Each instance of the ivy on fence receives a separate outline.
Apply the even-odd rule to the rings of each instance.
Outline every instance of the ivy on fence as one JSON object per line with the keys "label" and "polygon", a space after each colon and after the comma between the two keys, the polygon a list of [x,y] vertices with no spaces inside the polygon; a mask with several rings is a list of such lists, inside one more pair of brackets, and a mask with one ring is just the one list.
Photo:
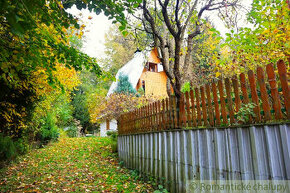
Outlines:
{"label": "ivy on fence", "polygon": [[217,127],[247,124],[262,123],[272,121],[285,120],[290,119],[290,97],[287,73],[287,68],[283,60],[277,62],[278,73],[275,73],[274,67],[271,63],[266,66],[266,74],[262,67],[257,67],[256,76],[252,70],[248,71],[247,75],[242,73],[237,77],[227,78],[195,88],[184,94],[180,100],[178,108],[175,95],[165,99],[157,101],[127,113],[122,114],[118,120],[118,130],[119,134],[130,134],[166,130],[185,128],[208,127]]}

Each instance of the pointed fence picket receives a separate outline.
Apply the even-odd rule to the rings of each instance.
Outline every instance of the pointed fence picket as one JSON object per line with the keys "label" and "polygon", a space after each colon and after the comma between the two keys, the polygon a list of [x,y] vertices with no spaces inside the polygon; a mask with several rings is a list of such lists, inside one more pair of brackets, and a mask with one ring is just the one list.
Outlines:
{"label": "pointed fence picket", "polygon": [[247,124],[252,124],[273,121],[290,120],[290,100],[289,83],[287,67],[282,59],[277,62],[277,71],[276,73],[273,64],[268,64],[265,71],[262,67],[257,67],[256,74],[251,69],[247,74],[241,73],[238,78],[236,75],[231,78],[221,79],[217,81],[213,81],[209,84],[203,85],[198,88],[194,88],[180,97],[179,104],[175,96],[156,101],[127,113],[122,114],[118,120],[118,131],[120,135],[148,132],[185,128],[204,127],[218,127],[242,124],[246,124],[238,119],[237,115],[242,108],[245,109],[245,105],[249,103],[254,103],[253,112],[255,116],[249,116]]}

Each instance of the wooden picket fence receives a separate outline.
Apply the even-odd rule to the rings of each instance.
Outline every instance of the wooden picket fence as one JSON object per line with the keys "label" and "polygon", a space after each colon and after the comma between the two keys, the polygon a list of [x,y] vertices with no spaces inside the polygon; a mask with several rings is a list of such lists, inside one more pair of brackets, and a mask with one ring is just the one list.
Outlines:
{"label": "wooden picket fence", "polygon": [[118,120],[118,132],[122,135],[175,129],[186,128],[211,127],[219,127],[230,126],[240,124],[245,124],[237,121],[237,115],[243,104],[254,103],[253,111],[256,116],[250,116],[249,120],[246,124],[253,124],[284,120],[290,120],[290,97],[287,73],[287,68],[283,60],[279,60],[277,64],[278,73],[275,73],[274,66],[270,64],[266,66],[267,82],[264,71],[262,67],[257,67],[256,76],[252,70],[248,71],[247,76],[242,72],[239,77],[235,76],[230,79],[219,80],[194,89],[187,92],[181,98],[179,108],[177,108],[177,100],[175,96],[170,97],[147,105],[129,112],[122,114]]}

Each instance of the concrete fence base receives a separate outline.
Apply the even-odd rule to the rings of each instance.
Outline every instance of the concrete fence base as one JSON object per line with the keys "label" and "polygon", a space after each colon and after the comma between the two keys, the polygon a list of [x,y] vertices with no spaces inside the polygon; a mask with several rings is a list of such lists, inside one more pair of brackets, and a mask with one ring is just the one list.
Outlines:
{"label": "concrete fence base", "polygon": [[290,129],[289,124],[284,124],[280,125],[275,125],[255,126],[239,128],[186,130],[170,131],[118,136],[118,151],[120,161],[123,161],[126,167],[140,171],[144,175],[153,176],[159,180],[170,192],[185,192],[186,186],[190,181],[197,180],[290,180]]}

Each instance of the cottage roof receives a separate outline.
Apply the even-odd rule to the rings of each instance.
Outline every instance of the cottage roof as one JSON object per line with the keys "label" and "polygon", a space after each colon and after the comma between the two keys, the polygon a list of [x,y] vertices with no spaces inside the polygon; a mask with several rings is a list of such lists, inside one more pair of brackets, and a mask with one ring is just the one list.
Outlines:
{"label": "cottage roof", "polygon": [[147,53],[145,54],[142,52],[136,52],[134,55],[133,59],[132,59],[118,71],[115,78],[116,78],[116,81],[112,83],[108,92],[107,95],[108,96],[114,92],[117,87],[117,84],[120,74],[127,75],[129,79],[129,81],[132,85],[134,87],[136,86],[144,68],[144,65],[146,61],[147,56],[146,58]]}

